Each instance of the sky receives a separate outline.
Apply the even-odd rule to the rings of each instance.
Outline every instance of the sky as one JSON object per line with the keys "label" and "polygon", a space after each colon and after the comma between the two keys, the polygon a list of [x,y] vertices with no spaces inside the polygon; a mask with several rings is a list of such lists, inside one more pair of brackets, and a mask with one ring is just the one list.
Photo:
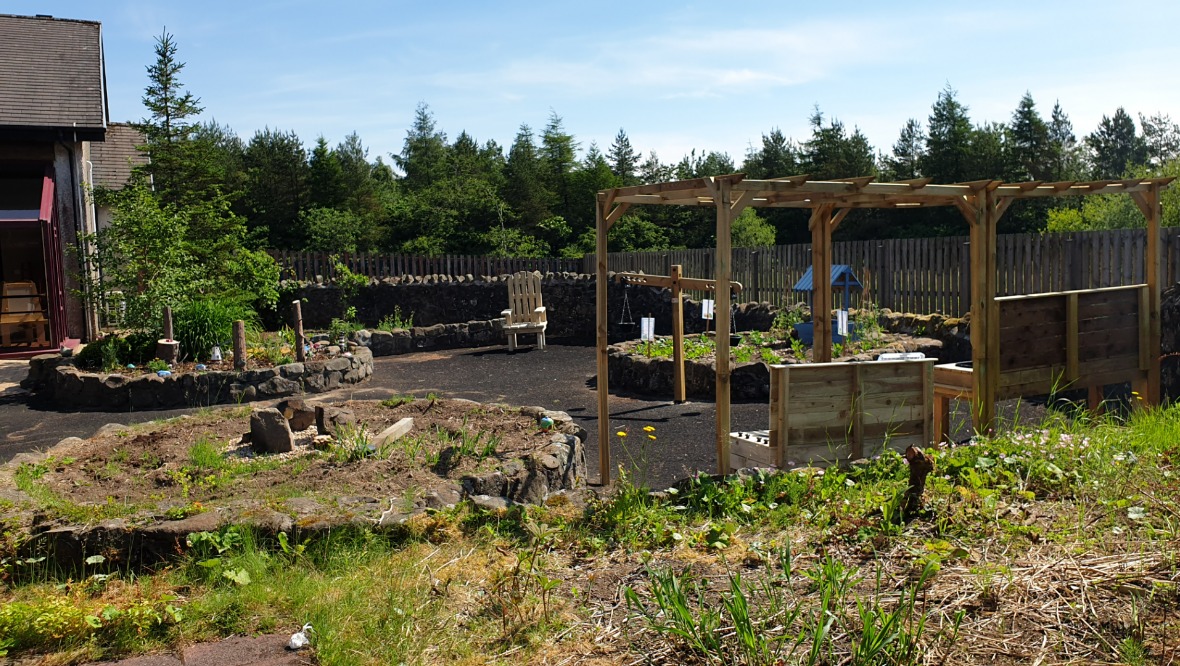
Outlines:
{"label": "sky", "polygon": [[523,123],[538,135],[555,112],[584,151],[595,142],[605,153],[621,128],[637,151],[674,163],[692,150],[727,152],[737,164],[774,127],[799,141],[810,135],[808,120],[815,110],[863,132],[878,151],[888,152],[908,117],[925,122],[941,89],[953,87],[975,123],[1008,121],[1024,92],[1030,92],[1045,118],[1057,101],[1070,117],[1080,139],[1121,105],[1133,116],[1162,112],[1180,121],[1180,41],[1171,33],[1180,22],[1180,1],[1150,0],[1127,4],[1085,0],[975,3],[917,0],[906,2],[683,2],[598,0],[592,3],[489,1],[452,2],[203,0],[199,2],[5,0],[0,12],[93,20],[102,22],[111,119],[138,120],[146,115],[141,100],[156,38],[166,29],[178,44],[183,86],[201,99],[204,119],[227,125],[246,140],[263,127],[295,132],[309,149],[321,134],[333,145],[356,130],[373,159],[400,152],[417,107],[425,103],[449,140],[465,130],[479,141],[496,140],[506,151]]}

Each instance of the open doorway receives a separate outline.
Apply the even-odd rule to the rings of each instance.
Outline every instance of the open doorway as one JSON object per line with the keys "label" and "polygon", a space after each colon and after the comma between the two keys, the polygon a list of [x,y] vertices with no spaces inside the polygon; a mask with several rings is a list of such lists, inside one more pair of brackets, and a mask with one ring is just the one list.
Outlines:
{"label": "open doorway", "polygon": [[9,168],[0,171],[0,354],[24,353],[56,348],[61,325],[53,315],[60,299],[58,272],[61,268],[60,258],[56,255],[53,222],[53,180],[43,172],[45,167]]}

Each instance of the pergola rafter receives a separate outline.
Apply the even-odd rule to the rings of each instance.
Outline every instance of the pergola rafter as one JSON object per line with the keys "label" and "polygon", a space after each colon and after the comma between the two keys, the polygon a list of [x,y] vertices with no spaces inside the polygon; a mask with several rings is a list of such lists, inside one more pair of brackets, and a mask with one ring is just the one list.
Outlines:
{"label": "pergola rafter", "polygon": [[[716,208],[715,282],[722,285],[732,280],[730,233],[732,220],[746,207],[811,209],[813,275],[829,275],[831,263],[831,235],[851,209],[901,209],[955,206],[965,218],[970,228],[971,298],[974,415],[977,428],[986,429],[993,422],[995,397],[999,388],[999,322],[996,295],[996,227],[1014,200],[1107,194],[1128,194],[1147,220],[1146,277],[1150,323],[1149,348],[1155,350],[1144,391],[1149,404],[1159,400],[1160,290],[1160,192],[1172,182],[1173,178],[1141,178],[1120,180],[1005,183],[994,179],[951,184],[935,184],[928,178],[879,183],[869,176],[817,181],[804,174],[771,179],[746,179],[741,173],[604,190],[598,193],[597,220],[598,375],[600,475],[603,483],[609,482],[609,390],[607,378],[607,232],[632,205],[672,205]],[[716,337],[717,369],[717,420],[716,437],[719,469],[724,472],[728,462],[731,363],[727,335]],[[822,362],[831,360],[831,287],[822,279],[815,280],[814,331],[813,361]],[[716,291],[716,330],[725,331],[730,327],[730,294],[725,290]]]}

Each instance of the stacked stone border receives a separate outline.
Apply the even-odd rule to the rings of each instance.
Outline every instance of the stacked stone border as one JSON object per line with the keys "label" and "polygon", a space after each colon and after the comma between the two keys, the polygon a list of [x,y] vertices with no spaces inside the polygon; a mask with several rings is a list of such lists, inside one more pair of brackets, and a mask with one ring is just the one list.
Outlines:
{"label": "stacked stone border", "polygon": [[[235,525],[256,530],[263,538],[272,538],[285,531],[294,542],[325,535],[334,530],[352,528],[387,532],[408,529],[407,522],[432,511],[450,509],[464,500],[484,511],[499,512],[523,504],[585,503],[594,493],[586,488],[585,430],[566,413],[538,407],[520,407],[520,413],[538,419],[548,417],[555,422],[549,444],[520,458],[505,461],[498,470],[464,477],[414,499],[410,507],[403,497],[338,496],[330,502],[301,496],[287,500],[280,506],[258,500],[239,500],[178,520],[165,520],[162,506],[145,515],[107,520],[87,525],[70,524],[46,515],[29,496],[14,488],[13,475],[21,465],[36,465],[49,458],[66,456],[87,441],[68,437],[44,452],[19,454],[0,468],[0,499],[17,507],[10,512],[9,526],[18,542],[18,557],[48,557],[63,571],[81,571],[87,558],[100,553],[105,559],[100,568],[110,569],[151,567],[174,559],[185,551],[188,534]],[[99,432],[117,432],[127,427],[110,423]]]}
{"label": "stacked stone border", "polygon": [[153,374],[130,377],[121,374],[84,372],[74,365],[74,358],[53,354],[39,355],[30,360],[29,375],[20,385],[34,392],[38,398],[52,400],[56,406],[69,409],[107,411],[148,410],[268,400],[296,395],[320,393],[364,381],[373,374],[373,354],[365,346],[351,345],[350,352],[327,359],[238,372],[224,371],[207,371],[184,373],[163,377]]}

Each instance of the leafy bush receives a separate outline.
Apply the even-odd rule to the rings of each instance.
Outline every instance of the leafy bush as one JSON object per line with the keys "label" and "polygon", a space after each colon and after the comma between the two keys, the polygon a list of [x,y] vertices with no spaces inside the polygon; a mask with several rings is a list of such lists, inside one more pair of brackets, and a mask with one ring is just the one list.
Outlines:
{"label": "leafy bush", "polygon": [[131,364],[142,364],[154,357],[156,338],[152,332],[137,332],[124,336],[110,335],[86,345],[78,355],[76,362],[79,368],[86,370],[100,370],[113,371]]}
{"label": "leafy bush", "polygon": [[257,314],[247,306],[228,300],[210,298],[186,302],[174,310],[175,334],[176,338],[180,343],[180,353],[182,358],[197,360],[207,358],[214,345],[227,345],[231,341],[233,321],[244,320],[248,328],[258,328]]}

